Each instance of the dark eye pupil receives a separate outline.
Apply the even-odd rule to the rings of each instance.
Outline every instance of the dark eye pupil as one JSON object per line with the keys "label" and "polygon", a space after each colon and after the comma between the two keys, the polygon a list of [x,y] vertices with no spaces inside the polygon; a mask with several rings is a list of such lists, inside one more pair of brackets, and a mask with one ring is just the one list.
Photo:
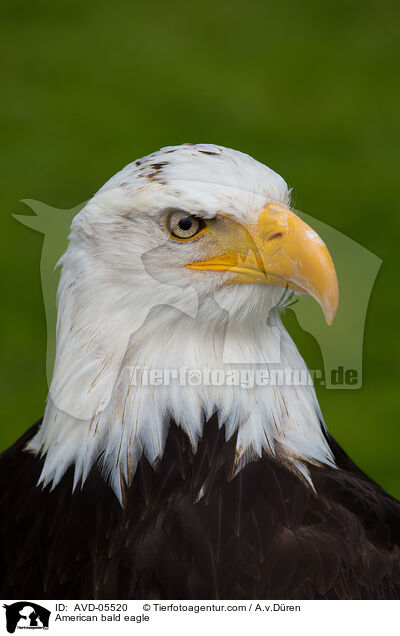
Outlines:
{"label": "dark eye pupil", "polygon": [[181,230],[186,231],[190,229],[192,225],[192,221],[189,217],[185,217],[180,220],[178,224]]}

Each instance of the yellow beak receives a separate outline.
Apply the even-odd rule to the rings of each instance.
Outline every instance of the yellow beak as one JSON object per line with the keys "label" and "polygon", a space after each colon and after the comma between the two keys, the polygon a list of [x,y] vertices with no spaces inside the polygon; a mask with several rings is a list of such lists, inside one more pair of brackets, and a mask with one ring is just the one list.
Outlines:
{"label": "yellow beak", "polygon": [[226,242],[220,235],[221,253],[205,261],[194,262],[186,266],[192,270],[229,271],[233,274],[226,284],[248,284],[261,283],[291,288],[314,297],[321,306],[328,324],[332,323],[337,309],[339,292],[336,271],[327,247],[317,233],[292,212],[281,205],[270,203],[263,209],[256,223],[243,227],[236,223],[235,240],[231,234]]}

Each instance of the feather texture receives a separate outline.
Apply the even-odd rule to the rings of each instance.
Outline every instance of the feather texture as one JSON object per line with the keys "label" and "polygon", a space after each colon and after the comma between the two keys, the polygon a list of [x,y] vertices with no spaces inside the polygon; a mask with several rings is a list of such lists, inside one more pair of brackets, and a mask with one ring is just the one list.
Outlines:
{"label": "feather texture", "polygon": [[400,598],[400,505],[357,469],[330,437],[329,441],[339,469],[309,465],[315,492],[302,479],[266,453],[258,460],[249,463],[233,477],[236,439],[227,442],[215,415],[207,422],[195,454],[185,433],[172,422],[163,455],[155,470],[143,455],[131,485],[124,487],[124,505],[123,509],[94,465],[82,489],[77,488],[72,495],[73,472],[71,468],[51,492],[35,485],[43,462],[22,450],[37,428],[33,428],[0,458],[0,503],[3,514],[0,560],[1,573],[0,594],[5,598],[63,598],[116,599],[120,598],[243,599],[383,599]]}

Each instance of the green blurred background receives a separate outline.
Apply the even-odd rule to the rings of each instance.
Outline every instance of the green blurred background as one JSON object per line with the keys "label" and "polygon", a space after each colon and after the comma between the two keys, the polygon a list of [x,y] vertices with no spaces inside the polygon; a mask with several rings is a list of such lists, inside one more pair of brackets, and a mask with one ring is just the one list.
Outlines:
{"label": "green blurred background", "polygon": [[[399,359],[397,282],[398,278],[400,99],[399,64],[400,9],[397,2],[288,1],[273,2],[243,1],[190,3],[179,1],[143,3],[96,1],[9,0],[1,3],[0,48],[3,62],[1,112],[1,251],[2,303],[0,336],[2,357],[0,449],[5,448],[42,415],[47,391],[45,374],[46,328],[39,269],[43,236],[13,220],[10,213],[29,214],[20,199],[37,199],[59,208],[70,208],[87,199],[103,182],[125,164],[160,147],[189,141],[217,143],[245,151],[279,172],[295,190],[295,207],[335,227],[383,259],[368,309],[364,347],[364,382],[362,390],[318,390],[321,406],[331,432],[360,466],[390,492],[400,497],[398,405]],[[306,359],[311,362],[319,348],[313,338],[303,333],[300,340]]]}

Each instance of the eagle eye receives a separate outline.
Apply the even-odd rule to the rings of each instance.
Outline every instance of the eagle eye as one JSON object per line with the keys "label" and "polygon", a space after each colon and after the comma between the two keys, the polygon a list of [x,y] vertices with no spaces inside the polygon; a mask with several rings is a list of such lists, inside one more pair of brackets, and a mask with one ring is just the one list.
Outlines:
{"label": "eagle eye", "polygon": [[200,234],[205,229],[206,225],[204,220],[195,216],[190,215],[183,211],[172,211],[167,214],[165,218],[165,226],[167,231],[170,235],[172,237],[179,240],[188,240],[193,238]]}

